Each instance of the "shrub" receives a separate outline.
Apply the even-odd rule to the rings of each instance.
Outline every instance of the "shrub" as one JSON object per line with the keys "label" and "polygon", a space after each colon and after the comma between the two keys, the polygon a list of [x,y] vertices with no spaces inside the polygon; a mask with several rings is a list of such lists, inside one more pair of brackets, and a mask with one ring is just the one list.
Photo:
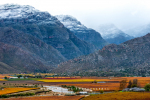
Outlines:
{"label": "shrub", "polygon": [[102,95],[104,91],[102,90],[100,90],[100,92]]}
{"label": "shrub", "polygon": [[65,88],[68,86],[64,85],[60,85]]}
{"label": "shrub", "polygon": [[38,87],[37,84],[33,87]]}
{"label": "shrub", "polygon": [[4,79],[8,79],[5,75]]}
{"label": "shrub", "polygon": [[146,91],[150,91],[150,84],[146,84],[144,88]]}
{"label": "shrub", "polygon": [[133,81],[130,80],[128,86],[126,87],[130,88],[135,87],[139,87],[140,84],[137,79],[133,79]]}
{"label": "shrub", "polygon": [[134,88],[132,87],[137,87],[137,85],[136,84],[132,84],[133,85],[130,87]]}
{"label": "shrub", "polygon": [[1,95],[0,97],[3,98],[9,98],[9,95]]}
{"label": "shrub", "polygon": [[97,83],[97,81],[95,80],[91,83]]}
{"label": "shrub", "polygon": [[113,91],[116,92],[120,92],[117,90]]}

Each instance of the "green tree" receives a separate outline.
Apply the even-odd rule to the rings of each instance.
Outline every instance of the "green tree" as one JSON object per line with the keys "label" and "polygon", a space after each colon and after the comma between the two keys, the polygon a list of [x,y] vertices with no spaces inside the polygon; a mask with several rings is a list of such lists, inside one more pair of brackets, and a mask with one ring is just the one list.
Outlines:
{"label": "green tree", "polygon": [[130,80],[128,86],[127,85],[128,88],[137,87],[139,86],[139,83],[137,79],[133,79],[133,81]]}
{"label": "green tree", "polygon": [[144,88],[146,91],[150,91],[150,84],[146,84]]}
{"label": "green tree", "polygon": [[132,81],[130,79],[128,86],[126,87],[131,88],[132,86]]}
{"label": "green tree", "polygon": [[102,95],[104,91],[102,90],[100,90],[100,92]]}
{"label": "green tree", "polygon": [[20,80],[20,77],[22,77],[22,75],[17,75],[17,76]]}
{"label": "green tree", "polygon": [[4,79],[8,79],[5,75]]}
{"label": "green tree", "polygon": [[137,85],[136,84],[132,84],[133,85],[130,87],[134,88],[132,87],[137,87]]}

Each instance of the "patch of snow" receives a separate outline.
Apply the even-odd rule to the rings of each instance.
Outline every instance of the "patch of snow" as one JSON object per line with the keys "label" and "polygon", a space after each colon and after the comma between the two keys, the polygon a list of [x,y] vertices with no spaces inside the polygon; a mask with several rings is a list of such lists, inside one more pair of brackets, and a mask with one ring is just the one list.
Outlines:
{"label": "patch of snow", "polygon": [[0,18],[11,18],[22,17],[26,17],[27,15],[31,15],[37,12],[41,12],[40,11],[31,6],[27,5],[23,5],[11,4],[6,4],[4,5],[0,5]]}
{"label": "patch of snow", "polygon": [[11,22],[13,23],[15,22],[12,22],[16,20],[10,20],[13,19],[24,19],[29,22],[33,23],[42,24],[59,24],[60,26],[60,22],[56,17],[52,16],[47,12],[43,12],[38,10],[33,7],[28,5],[24,5],[10,4],[6,4],[4,5],[0,5],[0,19],[7,19],[11,24]]}
{"label": "patch of snow", "polygon": [[119,29],[113,24],[107,24],[103,25],[100,25],[97,31],[101,33],[101,34],[104,39],[113,38],[114,38],[120,35],[120,36],[129,37],[129,35],[124,33],[124,32]]}
{"label": "patch of snow", "polygon": [[89,29],[85,26],[80,23],[77,19],[69,15],[58,15],[54,17],[58,17],[57,18],[60,22],[64,24],[64,26],[71,30],[71,31],[84,30],[91,30]]}

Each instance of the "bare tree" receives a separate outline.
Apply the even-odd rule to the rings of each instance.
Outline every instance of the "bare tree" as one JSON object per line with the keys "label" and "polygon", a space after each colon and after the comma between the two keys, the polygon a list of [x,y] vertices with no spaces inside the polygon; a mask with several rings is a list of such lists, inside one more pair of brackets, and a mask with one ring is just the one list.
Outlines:
{"label": "bare tree", "polygon": [[121,90],[125,88],[126,88],[127,82],[127,80],[122,80],[121,82],[120,80],[120,85],[119,89]]}

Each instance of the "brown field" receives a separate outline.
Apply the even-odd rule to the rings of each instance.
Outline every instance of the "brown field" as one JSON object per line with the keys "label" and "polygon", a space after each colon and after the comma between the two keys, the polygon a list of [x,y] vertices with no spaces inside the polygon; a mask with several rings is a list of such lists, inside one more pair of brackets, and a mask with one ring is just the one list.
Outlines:
{"label": "brown field", "polygon": [[58,84],[61,85],[74,86],[76,86],[82,88],[90,89],[94,91],[98,91],[101,90],[106,91],[110,91],[119,90],[119,85],[121,84],[117,83],[87,83],[83,84]]}
{"label": "brown field", "polygon": [[[80,77],[70,77],[73,78],[77,78],[77,80],[72,82],[69,80],[76,80],[74,79],[69,79],[69,77],[58,77],[58,80],[57,78],[51,79],[43,79],[45,80],[49,80],[48,82],[32,81],[33,80],[23,81],[5,81],[6,84],[10,84],[8,83],[15,84],[26,84],[30,85],[35,84],[41,84],[49,86],[52,85],[61,85],[74,86],[72,85],[83,88],[92,89],[94,91],[104,90],[105,91],[110,91],[119,90],[120,83],[119,82],[124,79],[126,79],[128,83],[129,80],[138,79],[139,83],[140,83],[140,87],[144,87],[146,84],[150,83],[150,77],[82,77],[82,78]],[[92,81],[103,82],[107,82],[105,83],[92,83]],[[3,81],[0,81],[0,84],[3,84]],[[87,80],[87,82],[85,81],[84,80]],[[65,80],[64,81],[64,82],[61,81]],[[50,76],[49,78],[51,78]],[[81,83],[80,81],[81,79]],[[60,79],[61,78],[63,79]],[[83,79],[83,82],[82,80]]]}
{"label": "brown field", "polygon": [[10,77],[12,76],[8,76],[11,74],[0,74],[0,79],[3,79],[5,76],[9,78]]}
{"label": "brown field", "polygon": [[23,74],[16,74],[16,75],[29,76],[33,76],[37,75],[46,76],[44,75],[51,76],[55,74],[51,73],[38,73],[34,74],[34,73],[27,74],[21,73]]}
{"label": "brown field", "polygon": [[79,99],[84,97],[82,96],[39,96],[37,97],[28,97],[16,98],[2,99],[5,100],[79,100]]}
{"label": "brown field", "polygon": [[[126,79],[128,83],[130,81],[128,80],[138,79],[139,85],[140,87],[144,87],[146,84],[150,83],[150,77],[117,77],[105,78],[94,78],[96,77],[92,78],[93,79],[97,81],[97,80],[98,79],[98,81],[105,82],[107,83],[90,83],[92,82],[86,83],[80,83],[82,84],[78,83],[78,84],[72,82],[70,85],[70,83],[66,84],[60,84],[58,85],[63,85],[72,86],[72,85],[83,88],[92,89],[94,91],[104,90],[105,91],[110,91],[119,90],[120,83],[118,83],[122,80]],[[84,79],[86,79],[85,77]]]}
{"label": "brown field", "polygon": [[137,92],[118,92],[116,93],[110,93],[106,94],[94,95],[83,98],[82,100],[150,100],[150,93],[142,92],[143,93]]}

